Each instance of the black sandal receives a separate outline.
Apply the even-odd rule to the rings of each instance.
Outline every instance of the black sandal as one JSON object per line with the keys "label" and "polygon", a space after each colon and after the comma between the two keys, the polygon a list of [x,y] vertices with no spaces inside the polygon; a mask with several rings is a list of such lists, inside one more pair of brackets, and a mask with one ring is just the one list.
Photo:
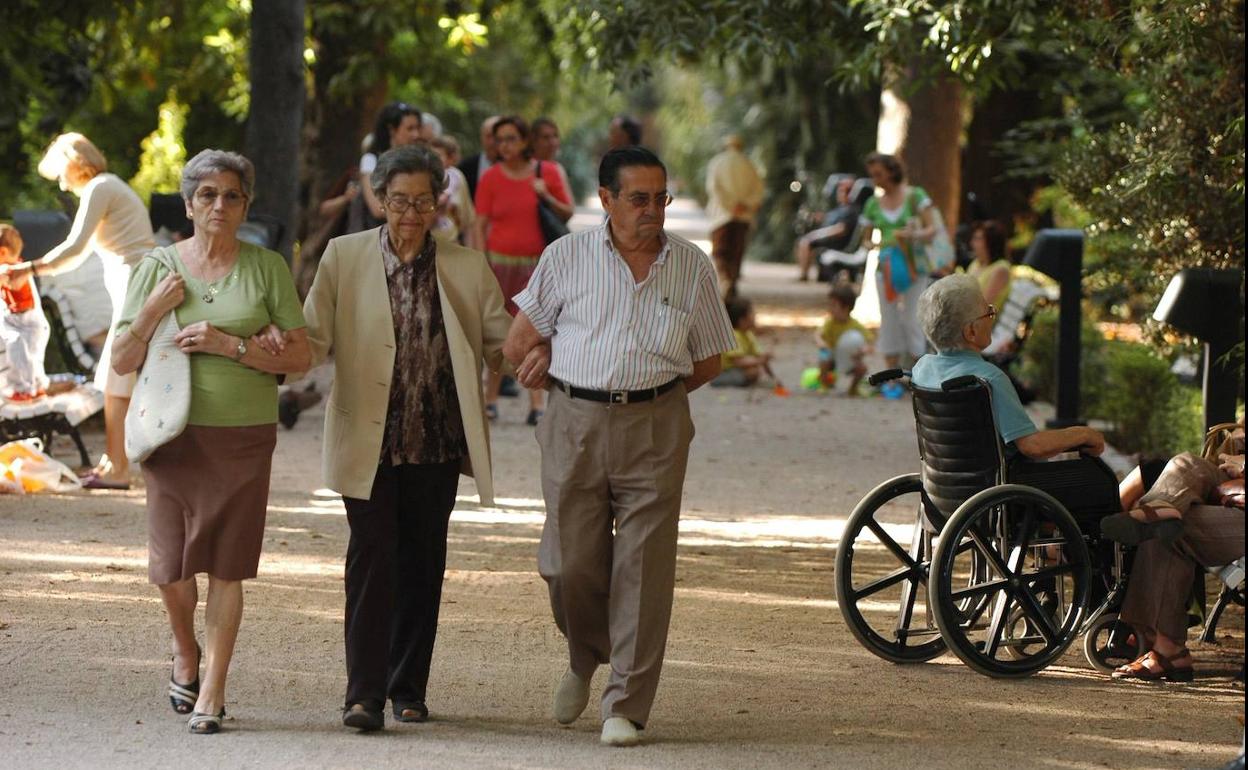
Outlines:
{"label": "black sandal", "polygon": [[[172,671],[171,672],[168,689],[168,694],[171,706],[175,713],[182,715],[191,714],[198,698],[200,683],[198,672],[194,681],[189,684],[183,685],[177,682]],[[202,650],[197,642],[197,673],[202,661]]]}
{"label": "black sandal", "polygon": [[[400,722],[415,723],[419,723],[428,721],[429,713],[427,706],[423,701],[412,701],[408,702],[397,702],[393,703],[392,714],[395,720]],[[409,715],[404,712],[414,712]]]}

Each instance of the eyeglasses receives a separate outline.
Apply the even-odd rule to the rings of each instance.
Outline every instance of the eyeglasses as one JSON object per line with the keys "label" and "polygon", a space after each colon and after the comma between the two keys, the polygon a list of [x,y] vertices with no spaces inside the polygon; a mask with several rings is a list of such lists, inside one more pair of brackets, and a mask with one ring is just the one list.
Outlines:
{"label": "eyeglasses", "polygon": [[518,135],[503,135],[495,138],[495,142],[499,144],[504,144],[516,142],[521,142],[524,140]]}
{"label": "eyeglasses", "polygon": [[972,320],[970,323],[974,323],[986,318],[995,319],[997,312],[995,305],[989,304],[986,312]]}
{"label": "eyeglasses", "polygon": [[652,203],[656,204],[661,208],[665,208],[671,204],[673,200],[673,196],[665,190],[652,196],[644,193],[636,193],[623,197],[633,208],[640,210],[648,208]]}
{"label": "eyeglasses", "polygon": [[209,188],[196,191],[194,195],[195,201],[201,205],[209,207],[214,206],[219,197],[227,207],[235,207],[243,205],[248,199],[247,195],[239,191],[233,190],[228,190],[224,192],[219,192],[214,189]]}
{"label": "eyeglasses", "polygon": [[414,208],[419,213],[430,213],[436,210],[437,204],[436,199],[423,197],[414,200],[404,197],[394,197],[386,196],[384,203],[386,208],[391,212],[400,216],[406,213],[410,209]]}

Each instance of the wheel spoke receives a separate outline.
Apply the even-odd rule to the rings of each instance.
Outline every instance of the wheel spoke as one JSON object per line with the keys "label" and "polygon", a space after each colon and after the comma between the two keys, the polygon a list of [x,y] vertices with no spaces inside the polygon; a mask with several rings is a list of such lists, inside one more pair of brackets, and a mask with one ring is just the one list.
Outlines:
{"label": "wheel spoke", "polygon": [[1008,611],[1012,602],[1012,597],[1008,594],[1003,594],[996,603],[988,630],[985,648],[985,656],[994,660],[999,649],[1006,625],[1005,621],[1008,616]]}
{"label": "wheel spoke", "polygon": [[1020,571],[1029,544],[1037,527],[1037,517],[1033,506],[1028,506],[1020,529],[1019,540],[1010,552],[1008,565],[1012,574],[1017,575]]}
{"label": "wheel spoke", "polygon": [[1057,638],[1057,630],[1053,626],[1051,619],[1032,593],[1029,587],[1023,586],[1020,591],[1020,606],[1036,628],[1045,639],[1046,643],[1053,644]]}
{"label": "wheel spoke", "polygon": [[976,598],[1000,589],[1008,584],[1005,579],[998,579],[987,582],[977,584],[963,588],[950,591],[950,597],[953,602],[957,602],[965,599]]}
{"label": "wheel spoke", "polygon": [[975,544],[978,549],[987,559],[989,563],[998,573],[1002,577],[1008,577],[1012,572],[1001,555],[990,542],[991,538],[983,535],[979,530],[978,525],[974,525],[967,529],[967,534]]}
{"label": "wheel spoke", "polygon": [[887,575],[869,583],[861,589],[855,591],[852,597],[852,601],[857,601],[877,593],[894,585],[911,576],[913,568],[903,567]]}
{"label": "wheel spoke", "polygon": [[1041,580],[1064,574],[1072,573],[1076,567],[1069,563],[1064,563],[1039,569],[1034,572],[1019,575],[1020,579],[1028,584],[1032,584]]}
{"label": "wheel spoke", "polygon": [[903,564],[910,568],[914,568],[916,565],[914,560],[910,556],[874,519],[867,522],[867,526],[876,536],[883,545]]}
{"label": "wheel spoke", "polygon": [[902,593],[895,634],[900,646],[905,647],[906,639],[902,632],[908,630],[912,620],[917,590],[914,581],[908,581],[902,587]]}

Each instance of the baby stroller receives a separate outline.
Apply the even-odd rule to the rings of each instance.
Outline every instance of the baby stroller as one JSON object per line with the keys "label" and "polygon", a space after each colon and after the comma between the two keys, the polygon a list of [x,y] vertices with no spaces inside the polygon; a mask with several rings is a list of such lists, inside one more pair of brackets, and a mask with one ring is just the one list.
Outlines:
{"label": "baby stroller", "polygon": [[[939,391],[910,386],[917,430],[921,472],[899,476],[878,486],[860,501],[847,522],[836,557],[836,591],[841,613],[854,636],[875,655],[896,663],[922,663],[950,650],[975,671],[991,677],[1025,677],[1056,661],[1082,633],[1086,635],[1085,652],[1091,665],[1106,672],[1143,654],[1142,637],[1116,616],[1124,596],[1131,554],[1123,546],[1100,537],[1099,518],[1120,510],[1116,476],[1097,457],[1042,463],[1008,459],[992,414],[990,388],[976,377],[961,377],[945,382]],[[871,375],[873,385],[909,376],[899,369]]]}

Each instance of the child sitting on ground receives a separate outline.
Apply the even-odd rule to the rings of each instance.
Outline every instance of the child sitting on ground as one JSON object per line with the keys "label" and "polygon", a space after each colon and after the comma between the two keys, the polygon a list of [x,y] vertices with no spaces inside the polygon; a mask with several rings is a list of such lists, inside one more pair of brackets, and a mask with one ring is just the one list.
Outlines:
{"label": "child sitting on ground", "polygon": [[850,396],[856,396],[859,383],[867,371],[863,358],[868,349],[868,331],[850,315],[858,298],[850,286],[836,286],[829,292],[829,314],[816,335],[820,350],[820,381],[826,385],[836,379],[836,392]]}
{"label": "child sitting on ground", "polygon": [[761,352],[757,339],[754,334],[755,322],[752,305],[749,300],[739,297],[734,297],[726,302],[725,307],[734,331],[737,346],[722,354],[722,371],[710,384],[716,387],[747,387],[756,383],[765,372],[769,374],[771,354]]}
{"label": "child sitting on ground", "polygon": [[[44,355],[50,335],[50,328],[43,312],[37,290],[29,272],[22,273],[20,277],[11,275],[0,267],[0,294],[4,297],[5,311],[0,318],[0,338],[4,343],[10,366],[7,376],[9,387],[5,389],[4,397],[12,401],[31,401],[45,396],[49,380],[44,369]],[[11,225],[0,224],[0,266],[20,264],[23,244],[19,231]]]}

